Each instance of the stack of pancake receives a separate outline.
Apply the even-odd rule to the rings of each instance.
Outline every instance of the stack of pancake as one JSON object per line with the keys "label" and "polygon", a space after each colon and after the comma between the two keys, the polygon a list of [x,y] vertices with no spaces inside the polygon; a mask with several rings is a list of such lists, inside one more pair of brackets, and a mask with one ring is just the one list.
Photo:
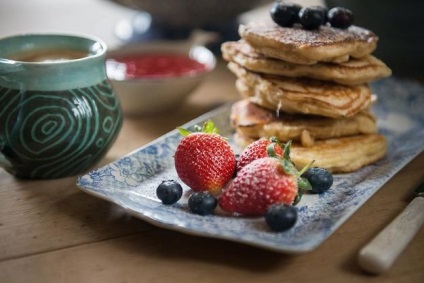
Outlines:
{"label": "stack of pancake", "polygon": [[386,154],[387,146],[384,136],[377,133],[377,122],[371,111],[372,104],[377,103],[377,95],[371,93],[369,82],[390,76],[392,72],[383,62],[372,55],[377,46],[378,38],[373,32],[357,26],[351,26],[347,29],[340,29],[324,25],[316,30],[305,30],[301,26],[281,27],[272,23],[250,23],[239,27],[240,40],[222,43],[223,58],[229,62],[228,67],[237,77],[236,86],[243,98],[232,105],[231,123],[235,130],[235,140],[240,146],[245,146],[262,137],[277,136],[281,142],[292,141],[291,158],[298,167],[302,167],[314,159],[314,166],[326,168],[332,172],[351,172],[380,159]]}

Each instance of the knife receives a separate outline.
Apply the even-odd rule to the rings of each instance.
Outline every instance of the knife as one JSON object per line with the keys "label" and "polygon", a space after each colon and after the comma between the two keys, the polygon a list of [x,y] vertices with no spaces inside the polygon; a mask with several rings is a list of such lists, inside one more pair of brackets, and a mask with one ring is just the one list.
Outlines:
{"label": "knife", "polygon": [[389,269],[397,258],[424,224],[424,183],[416,188],[414,192],[416,196],[400,214],[384,229],[364,247],[359,251],[359,265],[366,271],[378,275],[383,273]]}

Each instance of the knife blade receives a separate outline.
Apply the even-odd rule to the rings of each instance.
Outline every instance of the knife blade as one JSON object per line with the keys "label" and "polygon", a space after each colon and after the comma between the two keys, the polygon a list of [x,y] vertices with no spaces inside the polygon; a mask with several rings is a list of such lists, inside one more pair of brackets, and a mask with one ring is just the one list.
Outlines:
{"label": "knife blade", "polygon": [[401,253],[407,246],[416,234],[424,224],[424,183],[423,183],[417,187],[414,192],[416,196],[398,216],[375,237],[359,251],[358,261],[361,268],[370,273],[378,275],[383,273],[389,269]]}

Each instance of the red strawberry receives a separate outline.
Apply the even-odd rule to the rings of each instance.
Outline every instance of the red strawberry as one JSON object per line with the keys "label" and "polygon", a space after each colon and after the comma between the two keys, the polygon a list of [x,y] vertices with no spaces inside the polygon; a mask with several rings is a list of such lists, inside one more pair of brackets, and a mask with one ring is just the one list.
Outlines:
{"label": "red strawberry", "polygon": [[179,128],[180,133],[184,136],[177,147],[175,154],[175,167],[178,175],[182,181],[194,191],[207,191],[212,194],[216,195],[220,193],[222,188],[227,184],[232,177],[236,166],[236,162],[234,152],[226,139],[219,135],[212,121],[207,121],[204,125],[201,132],[192,132]]}
{"label": "red strawberry", "polygon": [[250,163],[254,160],[265,157],[272,156],[276,156],[281,158],[283,155],[283,150],[280,144],[276,138],[272,137],[273,138],[262,138],[252,143],[245,148],[240,155],[238,160],[237,167],[237,171],[241,170],[245,166]]}
{"label": "red strawberry", "polygon": [[292,173],[287,173],[282,160],[271,157],[264,157],[253,161],[244,167],[239,171],[237,176],[226,190],[220,196],[218,201],[219,205],[223,210],[234,213],[239,213],[245,215],[264,215],[267,209],[270,205],[278,203],[293,204],[298,192],[298,187],[297,176]]}

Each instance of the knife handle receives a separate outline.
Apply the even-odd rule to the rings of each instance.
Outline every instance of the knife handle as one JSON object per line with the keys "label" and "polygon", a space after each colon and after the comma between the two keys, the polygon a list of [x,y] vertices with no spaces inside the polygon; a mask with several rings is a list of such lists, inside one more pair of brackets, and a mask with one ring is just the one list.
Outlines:
{"label": "knife handle", "polygon": [[359,265],[365,270],[374,274],[381,274],[388,270],[399,255],[406,247],[424,223],[424,197],[415,197],[408,205],[392,222],[364,247],[359,251]]}

